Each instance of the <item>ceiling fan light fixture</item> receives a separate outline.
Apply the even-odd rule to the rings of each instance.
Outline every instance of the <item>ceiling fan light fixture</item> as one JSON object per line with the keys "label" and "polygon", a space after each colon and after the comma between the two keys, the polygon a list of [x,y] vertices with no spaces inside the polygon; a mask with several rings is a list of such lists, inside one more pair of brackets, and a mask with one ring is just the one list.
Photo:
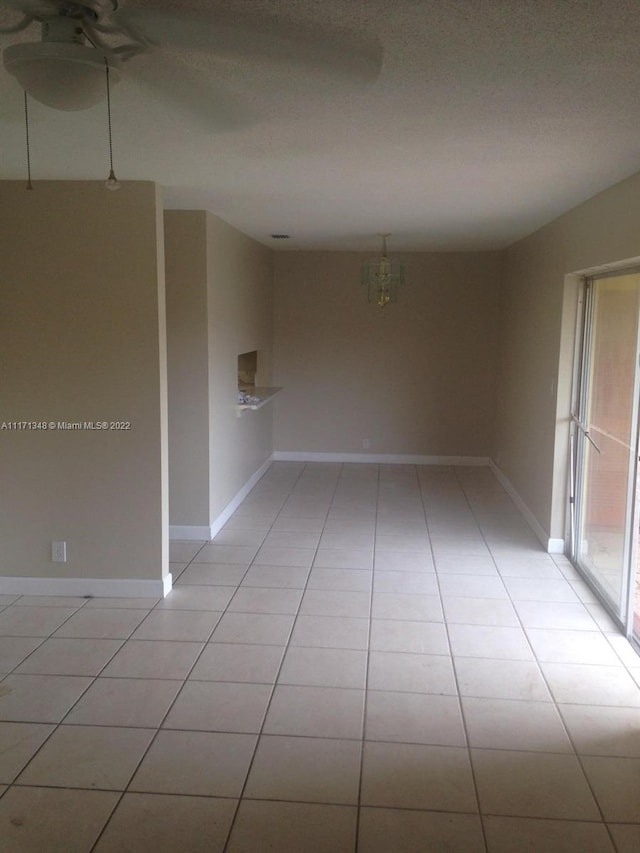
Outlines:
{"label": "ceiling fan light fixture", "polygon": [[[47,106],[64,111],[74,111],[86,109],[96,105],[105,98],[104,76],[105,58],[101,51],[84,45],[55,42],[22,43],[9,46],[4,50],[3,59],[6,70],[15,77],[29,96]],[[110,58],[111,81],[117,82],[119,75]]]}

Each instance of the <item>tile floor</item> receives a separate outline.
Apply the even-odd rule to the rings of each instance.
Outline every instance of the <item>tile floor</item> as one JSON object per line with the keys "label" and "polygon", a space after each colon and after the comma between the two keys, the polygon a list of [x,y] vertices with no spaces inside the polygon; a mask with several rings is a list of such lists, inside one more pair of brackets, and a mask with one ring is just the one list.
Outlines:
{"label": "tile floor", "polygon": [[415,851],[586,853],[636,853],[640,848],[640,662],[565,558],[546,555],[488,468],[275,463],[212,543],[172,542],[174,589],[165,600],[0,597],[0,848],[15,853],[262,853],[407,853]]}

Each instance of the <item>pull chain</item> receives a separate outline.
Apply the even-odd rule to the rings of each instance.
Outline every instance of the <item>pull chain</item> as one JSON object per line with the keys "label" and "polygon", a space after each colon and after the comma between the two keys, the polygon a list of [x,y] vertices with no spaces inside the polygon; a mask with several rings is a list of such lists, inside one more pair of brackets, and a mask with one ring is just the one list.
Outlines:
{"label": "pull chain", "polygon": [[33,190],[33,187],[31,179],[30,145],[29,134],[29,126],[28,107],[27,92],[24,90],[24,103],[25,125],[26,144],[27,162],[27,174],[28,178],[26,188],[28,190]]}
{"label": "pull chain", "polygon": [[107,102],[108,132],[109,152],[109,159],[110,169],[108,178],[104,185],[111,190],[117,190],[121,186],[115,174],[113,166],[113,154],[112,133],[111,112],[109,68],[108,61],[105,57],[106,84]]}

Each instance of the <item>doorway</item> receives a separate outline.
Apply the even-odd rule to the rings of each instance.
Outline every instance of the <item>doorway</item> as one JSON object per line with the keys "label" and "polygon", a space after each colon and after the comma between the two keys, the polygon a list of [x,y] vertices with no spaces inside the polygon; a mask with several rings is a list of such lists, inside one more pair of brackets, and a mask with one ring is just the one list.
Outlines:
{"label": "doorway", "polygon": [[572,421],[572,517],[571,556],[628,637],[640,643],[640,574],[638,570],[640,490],[638,482],[638,430],[640,387],[640,270],[627,270],[585,278],[581,308],[577,378]]}

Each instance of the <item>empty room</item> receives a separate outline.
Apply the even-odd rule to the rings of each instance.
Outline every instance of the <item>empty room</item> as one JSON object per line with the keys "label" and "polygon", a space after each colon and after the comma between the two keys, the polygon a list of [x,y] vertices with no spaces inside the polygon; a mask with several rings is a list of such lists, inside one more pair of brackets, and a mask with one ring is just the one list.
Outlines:
{"label": "empty room", "polygon": [[635,853],[640,847],[640,200],[640,8],[634,3],[371,0],[9,0],[0,3],[0,679],[0,848],[15,853],[516,853]]}

